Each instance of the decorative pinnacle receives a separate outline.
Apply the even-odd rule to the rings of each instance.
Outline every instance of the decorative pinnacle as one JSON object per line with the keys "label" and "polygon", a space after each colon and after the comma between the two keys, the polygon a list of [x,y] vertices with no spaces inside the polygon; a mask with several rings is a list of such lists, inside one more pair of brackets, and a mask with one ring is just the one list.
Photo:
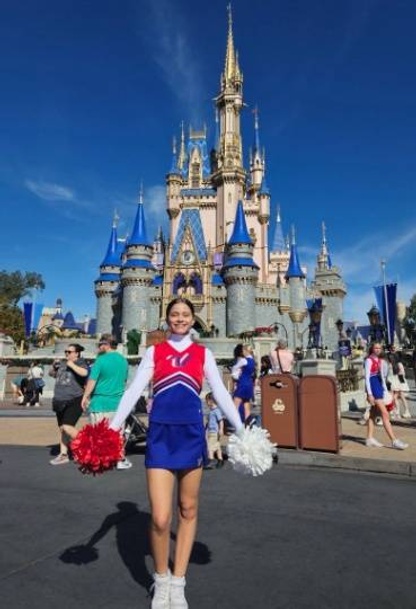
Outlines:
{"label": "decorative pinnacle", "polygon": [[143,181],[140,182],[139,197],[139,204],[143,204]]}
{"label": "decorative pinnacle", "polygon": [[120,218],[118,214],[117,209],[115,208],[113,216],[113,225],[112,223],[113,228],[117,228]]}
{"label": "decorative pinnacle", "polygon": [[227,7],[228,13],[228,31],[227,46],[225,66],[225,77],[227,81],[233,78],[235,70],[235,56],[233,36],[232,26],[233,24],[232,20],[232,16],[231,3],[229,3]]}

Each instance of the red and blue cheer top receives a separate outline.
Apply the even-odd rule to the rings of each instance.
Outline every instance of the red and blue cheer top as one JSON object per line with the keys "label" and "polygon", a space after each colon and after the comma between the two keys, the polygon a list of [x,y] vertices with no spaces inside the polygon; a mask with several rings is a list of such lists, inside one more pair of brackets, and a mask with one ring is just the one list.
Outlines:
{"label": "red and blue cheer top", "polygon": [[150,416],[152,422],[181,424],[198,423],[203,421],[202,405],[200,397],[204,377],[205,347],[193,342],[188,348],[181,352],[177,351],[169,342],[163,342],[154,346],[153,400],[152,408]]}

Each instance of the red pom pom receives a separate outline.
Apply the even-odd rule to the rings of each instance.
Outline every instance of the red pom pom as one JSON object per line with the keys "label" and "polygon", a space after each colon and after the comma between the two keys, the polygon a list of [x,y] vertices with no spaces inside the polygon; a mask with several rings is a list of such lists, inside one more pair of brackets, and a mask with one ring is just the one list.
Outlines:
{"label": "red pom pom", "polygon": [[108,420],[104,419],[95,425],[88,424],[81,429],[74,440],[71,443],[71,449],[74,459],[78,464],[80,471],[85,474],[90,473],[94,475],[102,473],[115,467],[118,462],[124,457],[124,442],[122,434],[120,432],[110,429]]}

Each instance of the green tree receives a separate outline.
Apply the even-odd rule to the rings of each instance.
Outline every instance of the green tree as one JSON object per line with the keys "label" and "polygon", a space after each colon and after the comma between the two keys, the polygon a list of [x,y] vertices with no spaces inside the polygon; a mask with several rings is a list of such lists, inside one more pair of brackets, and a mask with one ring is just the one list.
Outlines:
{"label": "green tree", "polygon": [[42,276],[40,274],[33,272],[28,272],[22,273],[19,271],[8,272],[3,269],[0,273],[0,305],[7,305],[16,306],[19,301],[29,295],[33,289],[43,290],[45,286]]}
{"label": "green tree", "polygon": [[24,339],[25,335],[23,316],[21,309],[17,306],[18,302],[29,295],[33,289],[43,290],[45,285],[41,275],[34,272],[27,272],[23,273],[19,271],[8,272],[3,269],[0,273],[0,331],[9,336],[18,344]]}
{"label": "green tree", "polygon": [[23,316],[22,312],[18,306],[7,304],[0,304],[0,331],[12,338],[18,346],[25,337]]}
{"label": "green tree", "polygon": [[141,337],[141,333],[136,330],[137,329],[133,329],[127,332],[127,351],[128,355],[137,355],[139,350],[140,343]]}

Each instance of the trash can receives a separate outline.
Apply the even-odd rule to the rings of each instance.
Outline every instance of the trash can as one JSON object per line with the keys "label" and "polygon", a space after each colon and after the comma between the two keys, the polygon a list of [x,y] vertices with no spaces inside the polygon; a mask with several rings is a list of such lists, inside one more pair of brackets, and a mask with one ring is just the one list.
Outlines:
{"label": "trash can", "polygon": [[274,374],[261,377],[261,415],[262,427],[269,431],[271,441],[278,444],[279,447],[298,448],[298,411],[297,404],[298,378],[289,374]]}
{"label": "trash can", "polygon": [[298,403],[299,409],[299,445],[301,449],[319,450],[338,453],[340,449],[341,427],[339,408],[339,393],[336,380],[333,376],[317,375],[304,377],[300,380],[299,387]]}

